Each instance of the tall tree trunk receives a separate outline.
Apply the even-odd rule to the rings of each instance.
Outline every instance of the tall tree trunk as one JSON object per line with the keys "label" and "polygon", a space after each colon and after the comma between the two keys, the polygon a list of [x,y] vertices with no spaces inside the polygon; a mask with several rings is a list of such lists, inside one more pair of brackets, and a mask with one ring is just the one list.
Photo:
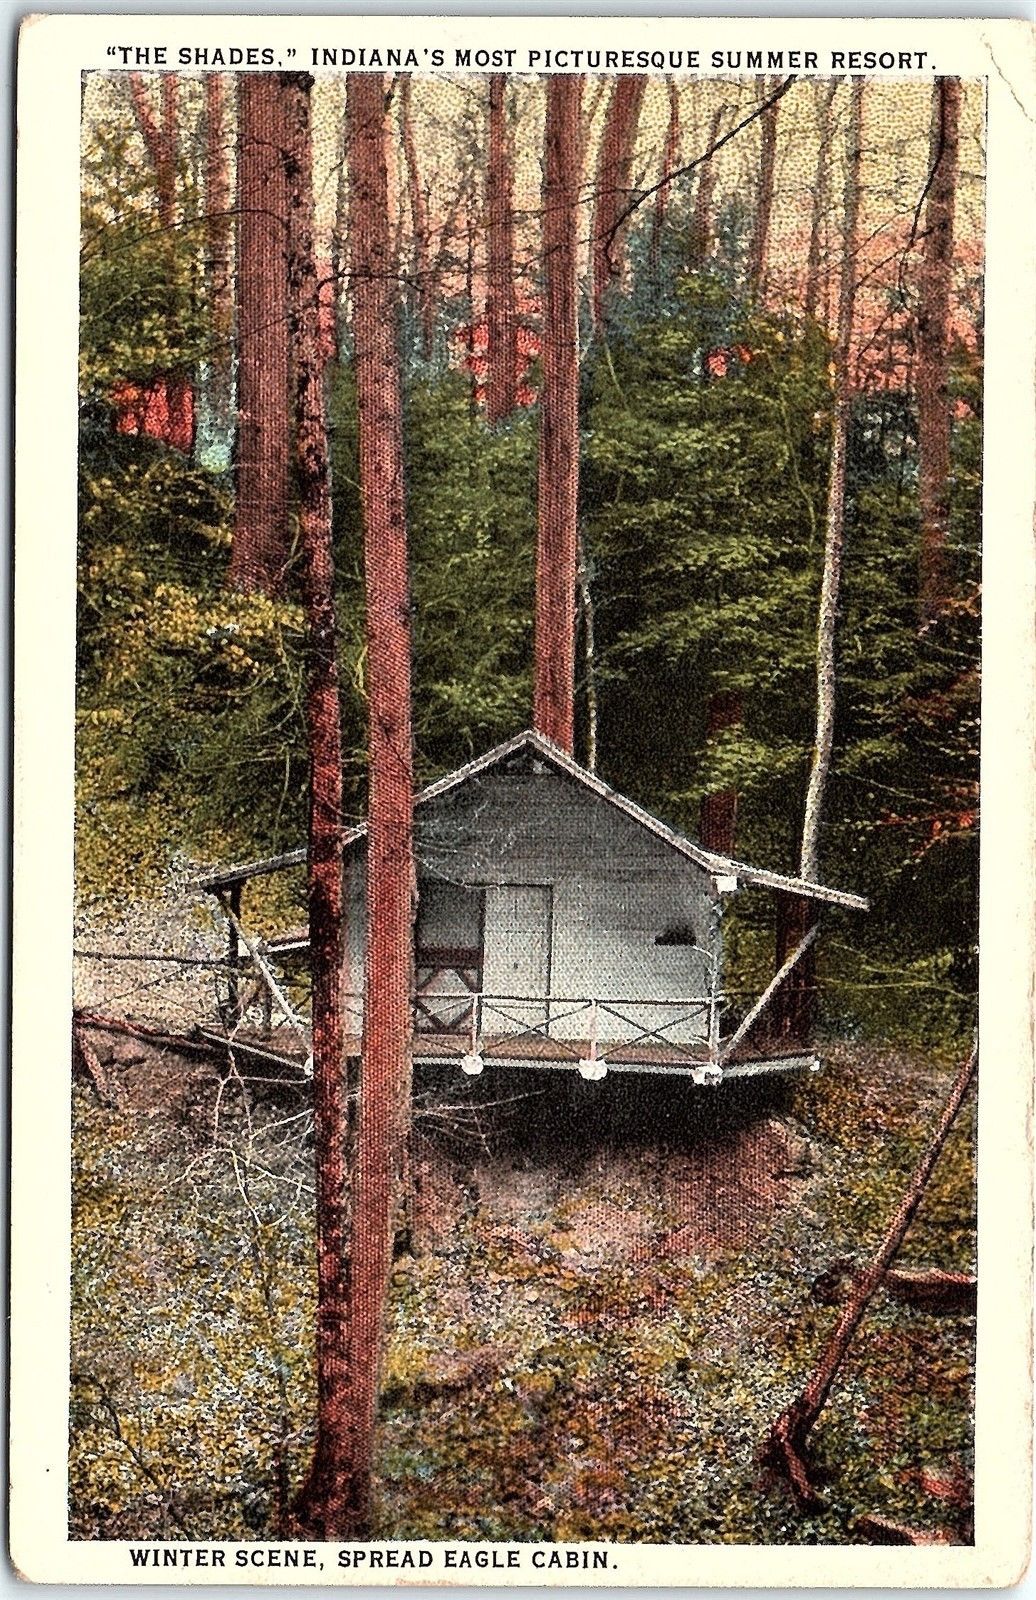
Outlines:
{"label": "tall tree trunk", "polygon": [[579,198],[582,79],[579,75],[553,74],[547,80],[543,211],[544,305],[540,415],[534,664],[534,726],[568,754],[573,751],[575,626],[579,476],[579,366],[577,300],[577,210]]}
{"label": "tall tree trunk", "polygon": [[328,449],[324,405],[314,233],[309,75],[285,75],[282,81],[286,133],[290,155],[290,332],[296,355],[295,419],[303,598],[307,630],[307,688],[305,710],[309,763],[308,901],[312,994],[312,1042],[316,1188],[317,1310],[316,1322],[317,1432],[313,1461],[296,1512],[305,1530],[330,1538],[344,1529],[354,1450],[349,1399],[351,1285],[347,1238],[348,1196],[348,1117],[343,1037],[345,917],[342,844],[342,753]]}
{"label": "tall tree trunk", "polygon": [[[735,847],[738,795],[736,788],[730,787],[705,794],[700,809],[700,842],[704,848],[726,856],[733,855]],[[718,692],[709,697],[706,714],[706,744],[711,744],[724,733],[740,726],[744,710],[743,695],[739,690]]]}
{"label": "tall tree trunk", "polygon": [[958,1071],[941,1118],[871,1262],[855,1279],[854,1287],[810,1377],[800,1395],[778,1416],[761,1451],[765,1460],[784,1472],[801,1504],[814,1508],[821,1502],[811,1482],[805,1454],[809,1434],[817,1422],[852,1339],[874,1295],[887,1274],[921,1202],[935,1166],[977,1070],[978,1056],[976,1047]]}
{"label": "tall tree trunk", "polygon": [[179,81],[174,73],[161,74],[161,124],[155,114],[143,76],[135,71],[128,75],[130,92],[139,129],[155,174],[159,225],[166,230],[172,229],[176,222],[177,102]]}
{"label": "tall tree trunk", "polygon": [[807,320],[815,319],[819,301],[820,275],[823,228],[828,192],[829,152],[833,103],[839,87],[839,80],[835,79],[824,85],[817,85],[818,125],[819,144],[815,179],[812,198],[811,219],[804,297],[804,310]]}
{"label": "tall tree trunk", "polygon": [[586,769],[592,773],[597,771],[599,714],[598,703],[595,612],[592,584],[592,568],[583,540],[579,536],[577,546],[577,582],[581,623],[584,684],[584,696],[586,715]]}
{"label": "tall tree trunk", "polygon": [[631,197],[630,178],[641,108],[647,81],[645,75],[637,73],[619,77],[614,85],[608,107],[598,156],[591,249],[593,322],[596,329],[604,327],[611,292],[623,277],[625,226],[620,220]]}
{"label": "tall tree trunk", "polygon": [[[142,74],[129,73],[130,93],[139,129],[155,174],[158,223],[164,236],[164,251],[168,264],[168,282],[171,298],[169,310],[170,320],[175,322],[179,309],[177,302],[180,290],[176,248],[173,233],[179,219],[177,199],[178,137],[178,79],[175,73],[161,73],[159,88],[161,114],[157,118]],[[164,437],[182,449],[189,449],[193,433],[193,391],[189,373],[182,367],[156,376],[155,385],[164,389],[167,419]]]}
{"label": "tall tree trunk", "polygon": [[412,82],[410,73],[400,73],[399,78],[399,109],[400,129],[408,176],[408,193],[411,224],[413,273],[416,281],[414,299],[421,335],[421,351],[426,360],[430,358],[433,350],[435,306],[433,294],[430,247],[430,228],[427,203],[421,184],[412,110]]}
{"label": "tall tree trunk", "polygon": [[834,353],[834,408],[825,530],[825,552],[817,636],[817,711],[815,739],[805,804],[800,869],[802,878],[815,881],[819,873],[819,847],[825,789],[830,769],[834,735],[836,692],[835,639],[844,544],[846,459],[852,398],[850,355],[856,287],[864,79],[853,78],[848,157],[843,202],[843,251]]}
{"label": "tall tree trunk", "polygon": [[[699,269],[705,264],[710,253],[713,233],[713,203],[715,188],[715,168],[712,158],[708,158],[701,164],[690,231],[689,248],[689,261],[692,268]],[[726,108],[725,103],[715,109],[710,122],[707,149],[711,149],[717,141]]]}
{"label": "tall tree trunk", "polygon": [[288,221],[282,89],[277,74],[243,72],[239,77],[238,160],[238,425],[236,513],[228,580],[233,588],[275,595],[281,590],[288,557],[289,472],[291,443],[289,420],[289,342],[286,338]]}
{"label": "tall tree trunk", "polygon": [[[775,102],[764,111],[760,119],[761,141],[755,212],[748,262],[748,280],[751,291],[757,295],[761,293],[764,286],[774,188],[777,129],[779,102]],[[764,77],[758,80],[760,92],[764,96],[771,91]]]}
{"label": "tall tree trunk", "polygon": [[507,75],[491,74],[488,83],[488,130],[486,175],[488,367],[486,393],[486,418],[492,425],[506,418],[515,408],[517,383],[516,318],[514,268],[512,177],[513,158],[506,111]]}
{"label": "tall tree trunk", "polygon": [[195,452],[201,464],[215,471],[228,471],[232,460],[234,425],[233,358],[234,308],[233,269],[233,238],[228,151],[227,78],[216,72],[205,75],[205,160],[204,169],[207,296],[210,309],[211,345],[203,373],[199,374],[199,417]]}
{"label": "tall tree trunk", "polygon": [[335,356],[341,362],[347,344],[348,326],[346,285],[347,273],[347,210],[348,206],[345,105],[343,92],[339,147],[339,160],[337,164],[335,209],[331,235],[330,257],[334,314]]}
{"label": "tall tree trunk", "polygon": [[[669,114],[662,160],[661,180],[665,179],[678,166],[681,136],[680,95],[679,82],[675,77],[669,77],[667,84],[669,104]],[[670,185],[663,181],[657,191],[652,226],[650,253],[652,265],[657,267],[661,254],[662,244],[670,197]]]}
{"label": "tall tree trunk", "polygon": [[922,627],[932,622],[947,598],[950,580],[948,553],[951,418],[948,388],[948,355],[956,193],[959,164],[960,79],[944,77],[934,83],[930,155],[931,180],[928,199],[921,291],[917,322],[917,394],[920,522],[919,610]]}
{"label": "tall tree trunk", "polygon": [[369,1522],[376,1404],[395,1220],[401,1193],[410,1117],[414,915],[416,898],[413,853],[410,609],[403,467],[402,402],[389,222],[383,86],[379,74],[355,73],[347,77],[351,190],[351,227],[361,497],[363,510],[369,717],[369,786],[367,848],[367,931],[363,1054],[352,1228],[353,1320],[350,1381],[352,1419],[356,1432],[348,1529],[354,1536],[366,1532]]}

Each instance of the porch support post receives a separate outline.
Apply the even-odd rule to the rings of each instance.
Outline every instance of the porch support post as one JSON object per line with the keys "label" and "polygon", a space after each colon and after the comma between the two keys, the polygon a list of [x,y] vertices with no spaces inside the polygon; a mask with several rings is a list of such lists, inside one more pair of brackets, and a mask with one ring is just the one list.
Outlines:
{"label": "porch support post", "polygon": [[721,892],[716,891],[710,901],[709,920],[708,953],[710,957],[710,967],[708,981],[708,1055],[710,1063],[717,1064],[720,1056],[720,1006],[723,975],[723,952],[722,923],[724,904]]}
{"label": "porch support post", "polygon": [[726,1044],[721,1055],[721,1064],[727,1061],[766,1009],[787,984],[795,969],[810,952],[819,932],[819,925],[815,920],[802,939],[786,959]]}
{"label": "porch support post", "polygon": [[[773,1033],[775,1040],[792,1044],[807,1045],[812,1036],[815,1019],[817,994],[816,948],[812,942],[803,959],[799,961],[776,996],[772,1010]],[[781,970],[789,954],[810,931],[818,928],[819,910],[816,902],[804,896],[778,893],[776,897],[776,969]]]}
{"label": "porch support post", "polygon": [[[242,897],[242,885],[239,880],[230,887],[227,900],[231,913],[228,919],[227,948],[228,980],[228,1018],[231,1026],[237,1025],[241,1017],[240,980],[240,944],[238,930]],[[223,895],[218,899],[223,903]]]}

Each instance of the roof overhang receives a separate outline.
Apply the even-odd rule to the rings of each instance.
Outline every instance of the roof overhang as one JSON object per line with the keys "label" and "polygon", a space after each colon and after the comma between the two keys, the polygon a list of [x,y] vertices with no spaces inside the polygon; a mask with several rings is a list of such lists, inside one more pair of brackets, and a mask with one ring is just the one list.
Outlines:
{"label": "roof overhang", "polygon": [[[426,787],[415,798],[415,807],[422,807],[460,787],[526,748],[536,753],[547,765],[608,803],[666,844],[670,849],[708,874],[714,894],[732,893],[746,887],[761,887],[850,909],[867,910],[869,904],[865,897],[807,880],[759,868],[703,849],[616,791],[536,730],[526,730]],[[304,865],[308,856],[304,846],[281,855],[230,866],[198,878],[194,887],[217,894],[255,877]],[[366,824],[360,824],[343,833],[343,845],[347,848],[366,836]]]}

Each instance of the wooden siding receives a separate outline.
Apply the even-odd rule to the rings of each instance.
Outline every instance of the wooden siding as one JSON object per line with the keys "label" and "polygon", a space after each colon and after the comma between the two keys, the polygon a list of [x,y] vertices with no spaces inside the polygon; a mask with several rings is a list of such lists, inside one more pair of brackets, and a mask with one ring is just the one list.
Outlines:
{"label": "wooden siding", "polygon": [[[683,1020],[663,1036],[674,1041],[707,1036],[707,1012],[674,1012],[657,1002],[707,996],[709,987],[707,948],[710,899],[707,874],[614,807],[559,773],[546,768],[540,772],[489,770],[420,809],[416,839],[419,881],[430,878],[465,886],[519,884],[548,886],[553,892],[550,991],[556,997],[617,1001],[620,1016],[598,1015],[599,1036],[604,1039],[628,1036],[637,1026],[650,1033],[681,1015]],[[362,972],[363,918],[362,865],[357,850],[350,865],[349,959],[354,979]],[[692,939],[696,949],[682,943],[656,943],[667,935]],[[559,1035],[577,1019],[556,1022]],[[517,1031],[522,1027],[519,1007],[511,1026]],[[486,965],[492,971],[492,953],[487,950]]]}

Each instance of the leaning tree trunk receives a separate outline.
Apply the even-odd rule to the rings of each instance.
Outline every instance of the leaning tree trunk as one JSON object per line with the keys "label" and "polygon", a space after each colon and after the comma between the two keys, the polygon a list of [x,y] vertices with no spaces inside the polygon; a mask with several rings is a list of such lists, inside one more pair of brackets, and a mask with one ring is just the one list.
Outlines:
{"label": "leaning tree trunk", "polygon": [[853,1337],[873,1297],[881,1285],[919,1207],[936,1164],[978,1067],[977,1046],[956,1074],[942,1117],[872,1260],[859,1276],[816,1366],[800,1395],[777,1418],[762,1448],[763,1459],[784,1473],[803,1507],[814,1508],[821,1502],[811,1481],[805,1453],[810,1432],[818,1420]]}
{"label": "leaning tree trunk", "polygon": [[534,726],[569,754],[573,751],[574,731],[575,608],[577,575],[579,464],[577,273],[577,215],[580,175],[582,77],[552,73],[547,82],[543,222],[544,302],[540,420],[534,659]]}
{"label": "leaning tree trunk", "polygon": [[821,251],[824,219],[827,204],[828,186],[829,152],[833,103],[839,87],[839,80],[835,79],[825,86],[817,88],[819,116],[818,138],[819,144],[811,210],[811,220],[804,295],[804,312],[807,320],[815,320],[819,302]]}
{"label": "leaning tree trunk", "polygon": [[843,258],[840,282],[836,339],[833,356],[835,389],[826,519],[825,552],[817,638],[817,712],[815,738],[804,813],[800,871],[803,879],[816,880],[819,869],[819,846],[824,798],[833,749],[836,693],[835,639],[843,555],[848,434],[852,399],[850,352],[854,314],[862,136],[864,79],[853,79],[848,161],[844,192]]}
{"label": "leaning tree trunk", "polygon": [[347,76],[352,260],[361,497],[363,515],[369,718],[369,787],[367,843],[367,929],[363,1052],[351,1239],[352,1279],[351,1407],[355,1444],[347,1529],[352,1536],[364,1535],[369,1523],[376,1406],[395,1221],[401,1196],[410,1114],[414,907],[410,606],[404,488],[401,382],[389,217],[383,86],[379,74],[358,73]]}
{"label": "leaning tree trunk", "polygon": [[291,436],[289,421],[289,342],[286,337],[288,220],[284,116],[281,85],[275,73],[241,73],[239,79],[238,150],[238,428],[235,519],[228,582],[238,590],[276,595],[282,587],[289,551],[288,525]]}
{"label": "leaning tree trunk", "polygon": [[354,1445],[349,1404],[350,1269],[347,1248],[348,1186],[347,1159],[348,1123],[343,1034],[344,900],[342,840],[342,753],[328,449],[323,393],[314,233],[309,75],[284,75],[280,89],[284,99],[286,141],[290,152],[290,332],[296,355],[295,421],[302,586],[307,632],[307,686],[305,710],[309,763],[308,897],[312,998],[312,1044],[316,1190],[317,1307],[316,1319],[317,1429],[314,1457],[295,1512],[301,1527],[315,1536],[331,1538],[344,1530]]}
{"label": "leaning tree trunk", "polygon": [[922,627],[931,623],[942,608],[950,587],[950,565],[948,557],[951,417],[948,389],[948,354],[956,192],[959,164],[960,79],[943,77],[934,82],[929,188],[921,295],[917,321],[917,398],[920,519],[919,613]]}
{"label": "leaning tree trunk", "polygon": [[605,325],[611,294],[621,280],[624,262],[625,227],[624,214],[631,198],[630,178],[641,108],[647,79],[640,73],[617,78],[608,107],[598,158],[592,229],[591,261],[592,275],[592,308],[594,327],[599,330]]}
{"label": "leaning tree trunk", "polygon": [[506,74],[491,74],[488,83],[488,129],[486,173],[488,369],[486,387],[486,420],[495,425],[510,415],[516,404],[517,376],[516,319],[514,269],[512,152],[506,112]]}
{"label": "leaning tree trunk", "polygon": [[[751,291],[758,296],[764,287],[774,189],[776,144],[779,105],[776,101],[763,112],[760,121],[761,132],[759,170],[756,194],[756,206],[748,260],[748,280]],[[757,83],[764,94],[769,92],[765,79],[760,78]]]}

